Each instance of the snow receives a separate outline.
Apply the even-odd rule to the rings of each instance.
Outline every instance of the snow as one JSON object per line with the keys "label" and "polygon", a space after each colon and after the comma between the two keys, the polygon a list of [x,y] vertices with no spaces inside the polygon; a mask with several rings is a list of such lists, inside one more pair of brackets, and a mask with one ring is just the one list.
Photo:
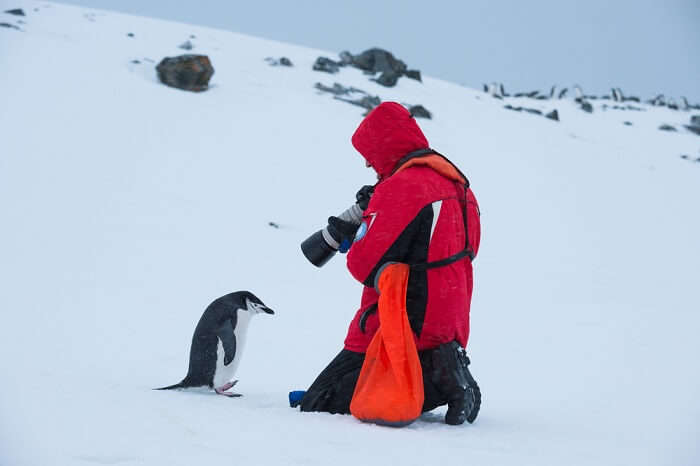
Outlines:
{"label": "snow", "polygon": [[[485,93],[425,76],[423,83],[403,78],[394,89],[383,88],[352,68],[333,75],[311,71],[316,56],[334,54],[217,30],[43,2],[0,0],[0,11],[22,7],[27,14],[21,31],[0,27],[0,216],[0,363],[0,465],[163,464],[399,464],[598,465],[602,464],[673,465],[700,463],[700,373],[697,369],[700,298],[696,286],[700,265],[700,170],[698,137],[682,128],[692,113],[639,104],[645,111],[602,110],[599,100],[592,115],[579,110],[572,100],[495,99]],[[386,99],[427,106],[435,119],[419,121],[433,147],[450,156],[469,177],[482,209],[483,244],[475,265],[476,281],[469,352],[485,400],[476,424],[454,427],[443,424],[444,407],[401,430],[364,424],[349,416],[301,413],[287,406],[287,391],[306,388],[340,348],[361,292],[338,256],[320,270],[310,265],[299,251],[300,242],[353,202],[355,190],[375,179],[348,140],[362,117],[362,110],[315,91],[314,83],[351,85]],[[191,334],[206,305],[221,294],[244,289],[252,291],[277,313],[252,322],[235,390],[245,396],[231,399],[202,391],[151,391],[180,380],[186,372]],[[195,95],[158,84],[153,67],[162,57],[182,54],[178,45],[189,39],[196,53],[208,53],[216,70],[210,90]],[[559,111],[561,122],[502,109],[507,104]],[[295,67],[270,67],[264,58],[289,56]],[[664,122],[679,128],[675,134],[657,130]],[[0,12],[1,21],[16,23],[17,18]]]}

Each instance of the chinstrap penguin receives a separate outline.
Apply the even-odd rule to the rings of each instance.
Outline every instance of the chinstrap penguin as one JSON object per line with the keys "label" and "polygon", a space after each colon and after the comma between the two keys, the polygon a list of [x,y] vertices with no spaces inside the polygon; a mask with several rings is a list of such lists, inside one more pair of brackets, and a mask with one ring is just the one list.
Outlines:
{"label": "chinstrap penguin", "polygon": [[206,308],[195,329],[190,350],[189,369],[185,378],[178,384],[155,389],[162,390],[207,386],[214,389],[217,394],[233,397],[242,395],[228,392],[238,381],[233,379],[240,362],[249,323],[253,315],[261,313],[274,314],[273,310],[264,305],[261,300],[248,291],[240,291],[225,295],[215,300]]}

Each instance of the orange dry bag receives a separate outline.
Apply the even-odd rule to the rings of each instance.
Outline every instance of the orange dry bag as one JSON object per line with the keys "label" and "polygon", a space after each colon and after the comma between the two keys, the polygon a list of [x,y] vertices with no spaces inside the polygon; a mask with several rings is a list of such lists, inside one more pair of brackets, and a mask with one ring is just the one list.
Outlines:
{"label": "orange dry bag", "polygon": [[378,312],[380,325],[367,350],[366,355],[350,406],[351,413],[357,418],[363,421],[392,426],[404,426],[411,423],[420,416],[424,400],[424,392],[422,370],[412,330],[409,323],[406,311],[406,294],[409,270],[409,265],[396,263],[388,265],[381,273],[378,285],[379,293]]}

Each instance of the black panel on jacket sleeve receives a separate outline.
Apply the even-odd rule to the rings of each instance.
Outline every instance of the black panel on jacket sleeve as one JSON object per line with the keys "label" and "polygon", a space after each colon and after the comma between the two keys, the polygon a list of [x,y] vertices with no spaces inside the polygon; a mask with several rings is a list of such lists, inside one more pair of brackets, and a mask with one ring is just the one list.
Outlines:
{"label": "black panel on jacket sleeve", "polygon": [[[427,262],[431,231],[434,214],[432,204],[425,206],[404,230],[377,263],[363,283],[370,287],[374,286],[376,275],[382,265],[388,262],[399,262],[409,264]],[[427,304],[427,271],[413,271],[409,274],[406,304],[409,322],[413,331],[419,336],[421,332]]]}

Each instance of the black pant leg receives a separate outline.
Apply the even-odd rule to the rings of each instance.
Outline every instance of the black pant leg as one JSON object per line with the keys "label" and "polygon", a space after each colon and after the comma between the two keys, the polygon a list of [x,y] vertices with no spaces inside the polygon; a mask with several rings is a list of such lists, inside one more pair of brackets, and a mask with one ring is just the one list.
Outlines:
{"label": "black pant leg", "polygon": [[447,404],[447,398],[440,388],[433,382],[432,377],[434,365],[433,362],[433,357],[434,349],[419,351],[419,357],[421,364],[423,376],[424,394],[424,403],[422,408],[422,412],[430,411],[440,406]]}
{"label": "black pant leg", "polygon": [[301,402],[301,411],[312,412],[328,412],[334,414],[350,414],[350,404],[365,356],[363,353],[358,353],[343,349],[319,375],[307,391]]}

